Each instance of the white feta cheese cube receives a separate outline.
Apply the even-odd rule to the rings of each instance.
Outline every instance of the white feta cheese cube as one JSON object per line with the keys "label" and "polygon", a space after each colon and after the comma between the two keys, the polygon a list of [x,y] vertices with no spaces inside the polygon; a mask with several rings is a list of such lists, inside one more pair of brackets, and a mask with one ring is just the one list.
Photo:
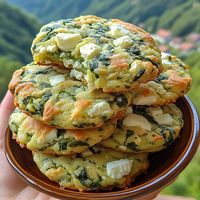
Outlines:
{"label": "white feta cheese cube", "polygon": [[171,65],[171,61],[168,59],[167,59],[170,55],[170,54],[162,52],[161,55],[162,60],[162,64],[167,65]]}
{"label": "white feta cheese cube", "polygon": [[99,46],[93,43],[89,43],[85,45],[81,47],[80,46],[80,51],[81,55],[85,60],[89,60],[93,58],[99,54],[101,49]]}
{"label": "white feta cheese cube", "polygon": [[131,171],[133,161],[128,159],[119,159],[121,160],[111,161],[113,162],[108,162],[106,165],[107,175],[114,179],[119,179],[126,175],[128,175]]}
{"label": "white feta cheese cube", "polygon": [[128,30],[122,26],[118,24],[113,24],[112,26],[111,24],[110,31],[111,36],[116,37],[120,37],[128,34],[129,32],[129,30]]}
{"label": "white feta cheese cube", "polygon": [[140,69],[140,67],[141,65],[139,60],[134,60],[136,61],[132,61],[134,62],[132,63],[130,68],[130,72],[136,76],[138,73]]}
{"label": "white feta cheese cube", "polygon": [[46,47],[46,48],[48,52],[52,52],[52,53],[56,52],[57,48],[56,45],[50,45]]}
{"label": "white feta cheese cube", "polygon": [[149,96],[141,96],[138,98],[136,98],[133,100],[135,105],[150,105],[155,103],[157,99],[157,97],[153,95]]}
{"label": "white feta cheese cube", "polygon": [[123,48],[127,48],[131,46],[133,42],[132,41],[131,37],[130,37],[126,35],[127,36],[123,36],[113,41],[113,43],[115,46],[119,46]]}
{"label": "white feta cheese cube", "polygon": [[55,75],[57,76],[53,76],[49,78],[49,83],[50,81],[51,86],[54,86],[60,83],[65,81],[65,79],[64,75]]}
{"label": "white feta cheese cube", "polygon": [[66,68],[72,68],[74,64],[74,60],[72,59],[65,59],[64,58],[63,63]]}
{"label": "white feta cheese cube", "polygon": [[80,62],[76,61],[73,66],[74,69],[82,69],[82,64]]}
{"label": "white feta cheese cube", "polygon": [[153,107],[149,108],[149,110],[152,116],[154,116],[158,115],[163,114],[163,111],[160,106],[156,106],[158,107]]}
{"label": "white feta cheese cube", "polygon": [[170,114],[166,113],[167,114],[163,114],[155,115],[154,118],[157,123],[163,125],[172,125],[173,121],[173,120]]}
{"label": "white feta cheese cube", "polygon": [[83,73],[78,71],[74,69],[73,68],[70,72],[70,77],[73,77],[77,79],[78,80],[82,80],[83,76]]}
{"label": "white feta cheese cube", "polygon": [[63,33],[62,33],[58,33],[56,36],[56,41],[58,48],[64,51],[67,51],[71,49],[75,48],[76,45],[80,42],[82,38],[80,34]]}
{"label": "white feta cheese cube", "polygon": [[90,117],[94,117],[102,114],[103,115],[108,115],[108,116],[112,115],[112,111],[109,104],[106,102],[102,101],[98,103],[89,109],[87,112]]}
{"label": "white feta cheese cube", "polygon": [[46,47],[42,47],[44,46],[40,47],[42,46],[38,47],[38,52],[41,53],[45,53],[46,51]]}
{"label": "white feta cheese cube", "polygon": [[162,61],[163,66],[164,65],[171,65],[173,63],[171,61],[164,59]]}
{"label": "white feta cheese cube", "polygon": [[147,119],[141,115],[135,114],[134,113],[126,115],[123,121],[123,125],[129,127],[139,126],[140,127],[143,129],[150,131],[151,129],[151,125]]}
{"label": "white feta cheese cube", "polygon": [[170,56],[170,54],[163,52],[161,54],[162,59],[166,58],[166,57]]}

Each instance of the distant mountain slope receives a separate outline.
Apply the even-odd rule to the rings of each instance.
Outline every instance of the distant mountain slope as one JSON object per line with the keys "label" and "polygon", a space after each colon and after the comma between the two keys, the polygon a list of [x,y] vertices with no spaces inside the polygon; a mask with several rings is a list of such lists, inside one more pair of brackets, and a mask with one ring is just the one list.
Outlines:
{"label": "distant mountain slope", "polygon": [[6,0],[20,7],[25,9],[25,10],[34,14],[38,17],[41,21],[46,22],[57,19],[64,18],[74,17],[80,15],[80,13],[88,7],[88,5],[93,1],[91,0]]}
{"label": "distant mountain slope", "polygon": [[155,28],[156,29],[163,28],[170,29],[173,33],[175,35],[183,36],[191,32],[200,32],[200,3],[198,4],[199,3],[194,4],[195,1],[187,1],[187,0],[182,3],[178,4],[170,9],[165,10],[165,12],[158,18],[154,18],[153,23],[151,23],[152,19],[153,18],[151,18],[145,22],[145,25],[147,29],[151,32],[153,32]]}
{"label": "distant mountain slope", "polygon": [[70,18],[81,15],[86,14],[95,14],[103,17],[112,18],[119,18],[124,20],[130,22],[137,24],[144,24],[145,29],[151,32],[155,32],[159,28],[163,28],[171,29],[174,35],[184,35],[194,31],[200,32],[200,6],[197,0],[192,1],[184,0],[168,1],[170,0],[156,0],[152,1],[146,0],[123,0],[125,1],[117,0],[55,0],[6,0],[34,14],[44,23],[49,21],[58,19],[63,18]]}
{"label": "distant mountain slope", "polygon": [[20,62],[12,60],[8,57],[4,56],[0,56],[0,102],[1,100],[5,94],[7,90],[7,86],[12,76],[12,73],[22,65]]}
{"label": "distant mountain slope", "polygon": [[33,39],[39,28],[39,24],[34,17],[32,17],[26,14],[19,9],[6,3],[2,1],[0,1],[0,22],[1,26],[0,31],[0,56],[5,56],[10,59],[19,61],[23,63],[27,63],[31,60],[30,47]]}

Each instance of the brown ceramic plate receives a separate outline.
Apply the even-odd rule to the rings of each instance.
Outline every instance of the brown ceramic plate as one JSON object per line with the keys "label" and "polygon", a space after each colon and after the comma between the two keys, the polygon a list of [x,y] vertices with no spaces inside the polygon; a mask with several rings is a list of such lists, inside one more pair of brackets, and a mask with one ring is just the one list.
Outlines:
{"label": "brown ceramic plate", "polygon": [[31,152],[26,149],[21,149],[15,141],[11,139],[11,132],[8,128],[6,135],[5,142],[5,151],[7,159],[10,164],[14,169],[22,178],[26,182],[35,188],[47,194],[58,198],[65,199],[122,199],[143,197],[166,186],[177,177],[178,174],[188,165],[195,153],[198,147],[200,137],[199,132],[199,122],[197,113],[194,106],[188,97],[185,97],[178,100],[176,104],[181,110],[183,114],[184,122],[184,126],[180,133],[181,137],[176,140],[173,144],[166,149],[157,153],[152,154],[149,156],[150,162],[150,166],[146,174],[143,174],[138,177],[130,188],[121,190],[94,193],[90,192],[81,192],[60,188],[59,185],[51,181],[42,174],[38,169],[35,163],[33,162]]}

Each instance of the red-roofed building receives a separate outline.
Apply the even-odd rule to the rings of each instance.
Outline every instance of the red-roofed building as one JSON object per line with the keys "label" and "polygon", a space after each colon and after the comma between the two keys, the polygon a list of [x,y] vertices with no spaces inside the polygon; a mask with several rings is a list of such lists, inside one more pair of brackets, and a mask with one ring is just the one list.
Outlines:
{"label": "red-roofed building", "polygon": [[169,44],[171,45],[169,46],[172,46],[174,48],[179,48],[183,40],[181,37],[176,37],[172,39]]}
{"label": "red-roofed building", "polygon": [[188,52],[194,50],[196,49],[194,48],[196,48],[194,44],[186,42],[185,42],[181,44],[179,48],[180,50],[184,52]]}
{"label": "red-roofed building", "polygon": [[200,42],[200,34],[198,33],[192,33],[188,35],[187,40],[193,43],[197,43]]}
{"label": "red-roofed building", "polygon": [[159,29],[161,30],[158,30],[156,34],[157,36],[158,41],[162,43],[165,43],[170,41],[171,39],[171,32],[167,30],[163,29]]}
{"label": "red-roofed building", "polygon": [[169,53],[170,51],[170,49],[168,45],[162,44],[160,45],[159,46],[159,47],[161,51],[162,52]]}

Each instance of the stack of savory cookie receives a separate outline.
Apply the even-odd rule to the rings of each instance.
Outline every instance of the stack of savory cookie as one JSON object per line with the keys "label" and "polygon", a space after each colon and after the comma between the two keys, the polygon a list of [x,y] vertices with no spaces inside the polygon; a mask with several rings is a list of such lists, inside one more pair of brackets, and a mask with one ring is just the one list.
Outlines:
{"label": "stack of savory cookie", "polygon": [[183,124],[182,115],[179,109],[173,104],[177,98],[184,95],[190,87],[191,79],[188,72],[189,67],[176,57],[166,54],[161,54],[159,49],[150,35],[136,26],[114,19],[108,20],[93,16],[83,16],[78,18],[56,21],[43,26],[33,42],[32,49],[34,63],[31,63],[15,72],[9,86],[10,91],[14,94],[16,109],[10,117],[9,125],[13,133],[13,137],[22,147],[26,147],[33,152],[33,158],[41,172],[50,179],[58,183],[63,187],[79,191],[102,190],[116,188],[123,188],[132,183],[135,177],[147,170],[148,166],[148,153],[159,151],[171,144],[178,136]]}

